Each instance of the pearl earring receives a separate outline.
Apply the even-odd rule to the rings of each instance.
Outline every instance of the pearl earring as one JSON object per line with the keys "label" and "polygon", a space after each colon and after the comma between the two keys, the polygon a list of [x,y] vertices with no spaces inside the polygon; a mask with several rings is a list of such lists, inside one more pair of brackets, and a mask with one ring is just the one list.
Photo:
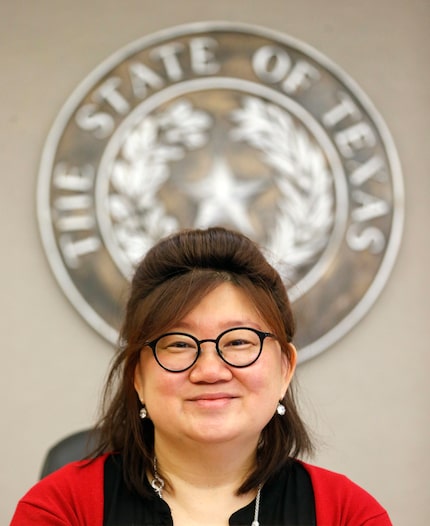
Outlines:
{"label": "pearl earring", "polygon": [[280,402],[279,402],[276,409],[277,414],[281,416],[285,415],[286,411],[286,409],[284,405]]}
{"label": "pearl earring", "polygon": [[145,406],[144,406],[140,409],[139,414],[139,415],[141,419],[145,419],[147,416],[147,411]]}

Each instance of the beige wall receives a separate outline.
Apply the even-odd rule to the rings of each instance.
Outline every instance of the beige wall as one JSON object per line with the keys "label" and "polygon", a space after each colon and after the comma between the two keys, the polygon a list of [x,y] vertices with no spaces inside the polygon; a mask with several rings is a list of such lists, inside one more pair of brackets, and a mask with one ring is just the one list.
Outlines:
{"label": "beige wall", "polygon": [[50,272],[40,243],[35,212],[35,192],[39,158],[49,129],[60,108],[77,84],[100,62],[128,42],[162,28],[191,21],[212,19],[248,22],[280,30],[312,45],[333,60],[360,84],[384,118],[394,138],[403,167],[406,187],[406,222],[401,249],[389,282],[369,314],[345,337],[325,353],[299,367],[303,409],[322,446],[314,462],[345,473],[374,494],[388,508],[396,525],[427,526],[430,522],[430,506],[428,498],[430,463],[429,400],[430,396],[429,244],[430,150],[429,43],[430,3],[426,0],[321,0],[219,0],[212,2],[200,0],[92,0],[2,0],[0,10],[0,101],[3,126],[0,133],[1,183],[1,351],[0,390],[2,402],[0,444],[2,458],[0,470],[0,524],[7,524],[17,500],[36,480],[45,451],[62,436],[90,425],[95,415],[98,396],[113,350],[82,320],[64,296]]}

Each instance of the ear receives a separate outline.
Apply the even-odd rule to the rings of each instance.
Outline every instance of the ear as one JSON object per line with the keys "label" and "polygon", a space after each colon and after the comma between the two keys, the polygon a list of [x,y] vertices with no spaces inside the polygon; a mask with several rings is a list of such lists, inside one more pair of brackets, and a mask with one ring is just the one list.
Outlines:
{"label": "ear", "polygon": [[137,363],[134,373],[134,387],[141,402],[144,403],[143,400],[143,379],[141,370],[140,366],[140,362]]}
{"label": "ear", "polygon": [[282,367],[283,382],[282,383],[282,391],[280,395],[280,401],[284,396],[287,391],[294,374],[296,368],[297,362],[297,350],[295,346],[291,343],[289,343],[289,353],[283,352],[281,353]]}

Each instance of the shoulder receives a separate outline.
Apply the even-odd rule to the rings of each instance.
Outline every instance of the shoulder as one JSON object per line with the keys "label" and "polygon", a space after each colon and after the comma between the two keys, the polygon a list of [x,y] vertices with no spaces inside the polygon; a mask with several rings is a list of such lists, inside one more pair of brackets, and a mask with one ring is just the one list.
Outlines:
{"label": "shoulder", "polygon": [[44,494],[48,491],[54,493],[66,492],[69,496],[76,494],[78,495],[83,494],[93,495],[97,493],[98,482],[103,483],[103,475],[104,465],[107,455],[104,455],[91,460],[84,460],[72,462],[48,475],[39,481],[26,495]]}
{"label": "shoulder", "polygon": [[344,475],[315,466],[304,462],[300,462],[310,476],[314,493],[317,518],[317,524],[344,525],[353,524],[357,526],[361,525],[372,526],[390,526],[391,522],[386,511],[372,495]]}
{"label": "shoulder", "polygon": [[108,455],[104,455],[95,459],[73,462],[68,464],[47,476],[34,485],[19,502],[14,516],[12,520],[11,526],[25,524],[43,524],[80,525],[88,524],[92,526],[102,524],[103,508],[103,480],[104,464]]}

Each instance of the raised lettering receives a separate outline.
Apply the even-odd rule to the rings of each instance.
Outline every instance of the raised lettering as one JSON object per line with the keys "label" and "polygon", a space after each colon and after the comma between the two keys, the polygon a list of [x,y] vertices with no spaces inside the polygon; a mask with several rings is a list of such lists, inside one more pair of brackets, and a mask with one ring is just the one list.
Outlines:
{"label": "raised lettering", "polygon": [[342,131],[335,134],[334,137],[335,141],[344,157],[352,157],[355,151],[368,147],[373,147],[376,143],[376,138],[372,129],[367,123],[361,122],[349,127]]}
{"label": "raised lettering", "polygon": [[373,177],[380,182],[384,182],[387,178],[386,173],[384,170],[385,166],[383,159],[379,155],[375,155],[365,162],[364,164],[360,165],[352,171],[349,177],[351,184],[355,186],[360,186]]}
{"label": "raised lettering", "polygon": [[320,80],[320,74],[317,69],[307,62],[303,61],[298,61],[292,69],[286,80],[283,82],[282,87],[286,93],[291,94],[308,89],[314,82]]}
{"label": "raised lettering", "polygon": [[348,95],[343,92],[339,92],[338,97],[340,101],[338,104],[323,115],[322,120],[325,126],[331,128],[333,127],[348,117],[352,117],[356,119],[361,119],[361,114],[359,110],[355,104]]}
{"label": "raised lettering", "polygon": [[373,254],[381,253],[385,246],[385,237],[381,230],[373,226],[367,227],[361,230],[357,223],[349,227],[346,237],[347,243],[350,248],[355,251],[361,251],[368,250]]}
{"label": "raised lettering", "polygon": [[88,209],[92,204],[93,200],[89,195],[73,195],[60,197],[55,200],[55,207],[59,210],[63,211],[74,210]]}
{"label": "raised lettering", "polygon": [[277,47],[271,46],[263,46],[256,51],[252,60],[253,69],[257,76],[262,80],[269,83],[275,83],[279,82],[286,77],[291,67],[291,60],[288,54],[283,50]]}
{"label": "raised lettering", "polygon": [[163,62],[165,69],[167,75],[171,81],[177,81],[183,78],[183,72],[179,61],[177,55],[183,51],[184,47],[181,43],[172,43],[153,49],[150,55],[152,59],[159,60]]}
{"label": "raised lettering", "polygon": [[130,109],[130,105],[120,92],[117,91],[117,89],[122,83],[121,79],[115,77],[111,77],[104,82],[95,92],[93,96],[93,100],[99,103],[106,102],[119,114],[124,115],[128,113]]}
{"label": "raised lettering", "polygon": [[386,215],[389,211],[389,206],[387,202],[374,196],[359,190],[354,190],[352,193],[353,202],[359,205],[351,212],[351,217],[354,222],[364,222]]}
{"label": "raised lettering", "polygon": [[92,236],[78,240],[73,240],[71,236],[67,234],[62,234],[59,239],[59,242],[63,256],[68,267],[73,268],[78,268],[80,264],[80,258],[84,255],[95,252],[100,248],[101,242],[99,238]]}
{"label": "raised lettering", "polygon": [[65,163],[59,163],[55,166],[53,181],[56,187],[68,192],[67,195],[60,196],[56,198],[53,204],[54,208],[53,213],[56,228],[62,232],[79,231],[87,231],[92,229],[95,225],[95,221],[90,211],[93,205],[93,197],[88,193],[92,187],[94,176],[94,170],[91,166],[87,165],[81,170],[77,166],[68,168]]}
{"label": "raised lettering", "polygon": [[199,75],[208,75],[217,73],[221,67],[214,59],[214,54],[212,49],[217,47],[217,41],[208,37],[202,37],[200,38],[194,38],[190,40],[190,44],[191,64],[193,72]]}
{"label": "raised lettering", "polygon": [[77,124],[81,129],[92,132],[97,139],[103,139],[109,136],[112,132],[114,128],[114,119],[108,114],[104,112],[97,112],[97,106],[94,104],[87,104],[79,108],[76,113],[75,120]]}
{"label": "raised lettering", "polygon": [[64,190],[68,190],[78,192],[86,192],[92,188],[94,180],[94,168],[90,165],[86,165],[81,168],[75,167],[68,168],[65,163],[61,162],[54,167],[53,183],[56,188]]}
{"label": "raised lettering", "polygon": [[150,68],[143,64],[138,62],[130,64],[129,73],[134,95],[140,98],[145,98],[148,91],[148,86],[154,90],[160,89],[164,86],[164,82],[162,78]]}
{"label": "raised lettering", "polygon": [[88,215],[75,215],[71,216],[62,217],[55,221],[56,228],[62,232],[83,231],[91,230],[95,226],[94,218]]}

